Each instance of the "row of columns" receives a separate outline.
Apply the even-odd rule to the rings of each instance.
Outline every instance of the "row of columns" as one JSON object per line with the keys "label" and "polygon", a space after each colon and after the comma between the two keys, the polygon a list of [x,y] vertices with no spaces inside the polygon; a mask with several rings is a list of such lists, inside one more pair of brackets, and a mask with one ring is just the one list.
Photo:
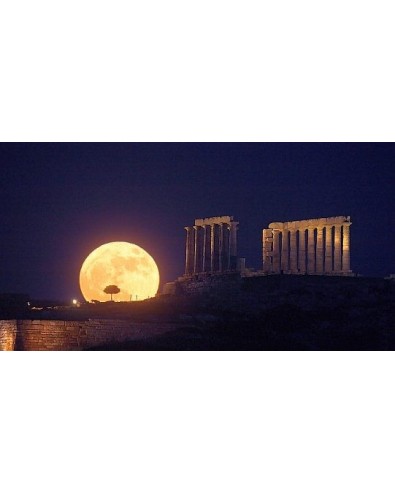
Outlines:
{"label": "row of columns", "polygon": [[[312,274],[341,274],[350,273],[350,223],[322,227],[320,226],[300,230],[290,229],[291,230],[270,229],[264,230],[264,271],[269,273]],[[282,240],[280,246],[280,234],[282,234]]]}
{"label": "row of columns", "polygon": [[185,228],[187,234],[186,241],[186,260],[185,275],[189,275],[201,273],[225,272],[226,271],[235,270],[237,266],[237,222],[230,223],[214,223],[201,226],[197,225]]}

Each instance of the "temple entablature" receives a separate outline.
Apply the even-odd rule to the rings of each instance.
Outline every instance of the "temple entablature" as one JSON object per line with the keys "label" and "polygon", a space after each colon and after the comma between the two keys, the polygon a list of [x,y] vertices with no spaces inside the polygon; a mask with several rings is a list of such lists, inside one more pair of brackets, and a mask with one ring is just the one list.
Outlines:
{"label": "temple entablature", "polygon": [[269,229],[292,230],[307,229],[311,228],[324,227],[347,224],[351,225],[351,220],[350,216],[335,216],[333,217],[323,218],[303,220],[296,221],[282,222],[274,222],[270,223],[268,227]]}

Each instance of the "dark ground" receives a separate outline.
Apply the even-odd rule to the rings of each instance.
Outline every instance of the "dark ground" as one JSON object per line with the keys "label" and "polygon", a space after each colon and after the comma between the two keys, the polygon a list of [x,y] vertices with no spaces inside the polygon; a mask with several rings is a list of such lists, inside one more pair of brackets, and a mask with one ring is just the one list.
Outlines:
{"label": "dark ground", "polygon": [[94,350],[395,350],[395,283],[389,280],[366,278],[329,278],[314,276],[274,276],[267,278],[256,278],[232,281],[204,287],[187,295],[183,289],[178,296],[164,296],[138,303],[121,303],[93,305],[86,305],[79,308],[63,308],[34,312],[14,313],[2,311],[1,318],[36,318],[82,320],[92,318],[125,319],[141,322],[176,322],[182,324],[179,330],[149,339],[96,348]]}
{"label": "dark ground", "polygon": [[394,282],[377,279],[348,278],[294,277],[279,277],[247,279],[232,289],[218,287],[210,292],[160,300],[156,300],[163,316],[185,321],[185,328],[142,342],[132,342],[99,349],[116,350],[395,350],[395,286]]}

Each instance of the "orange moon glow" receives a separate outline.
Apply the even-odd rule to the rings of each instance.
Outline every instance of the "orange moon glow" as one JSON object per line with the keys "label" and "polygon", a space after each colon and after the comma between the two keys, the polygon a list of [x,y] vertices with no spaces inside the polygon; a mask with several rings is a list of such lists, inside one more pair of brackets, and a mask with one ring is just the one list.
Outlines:
{"label": "orange moon glow", "polygon": [[117,285],[121,292],[113,297],[115,301],[143,300],[156,295],[159,287],[159,270],[153,258],[143,249],[137,245],[125,242],[111,242],[103,245],[96,249],[87,257],[82,266],[80,274],[80,288],[86,301],[96,300],[101,301],[109,301],[111,297],[103,292],[108,285]]}

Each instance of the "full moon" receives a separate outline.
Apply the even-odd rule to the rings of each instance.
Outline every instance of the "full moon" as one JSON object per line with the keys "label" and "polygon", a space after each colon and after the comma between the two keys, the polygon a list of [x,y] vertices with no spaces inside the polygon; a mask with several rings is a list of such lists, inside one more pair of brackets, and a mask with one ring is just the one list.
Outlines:
{"label": "full moon", "polygon": [[108,285],[115,285],[120,289],[120,293],[113,296],[115,301],[142,300],[156,296],[159,286],[159,270],[153,258],[143,249],[137,245],[125,242],[112,242],[103,245],[96,249],[87,257],[82,266],[80,274],[80,288],[86,301],[110,301],[110,296],[103,291]]}

